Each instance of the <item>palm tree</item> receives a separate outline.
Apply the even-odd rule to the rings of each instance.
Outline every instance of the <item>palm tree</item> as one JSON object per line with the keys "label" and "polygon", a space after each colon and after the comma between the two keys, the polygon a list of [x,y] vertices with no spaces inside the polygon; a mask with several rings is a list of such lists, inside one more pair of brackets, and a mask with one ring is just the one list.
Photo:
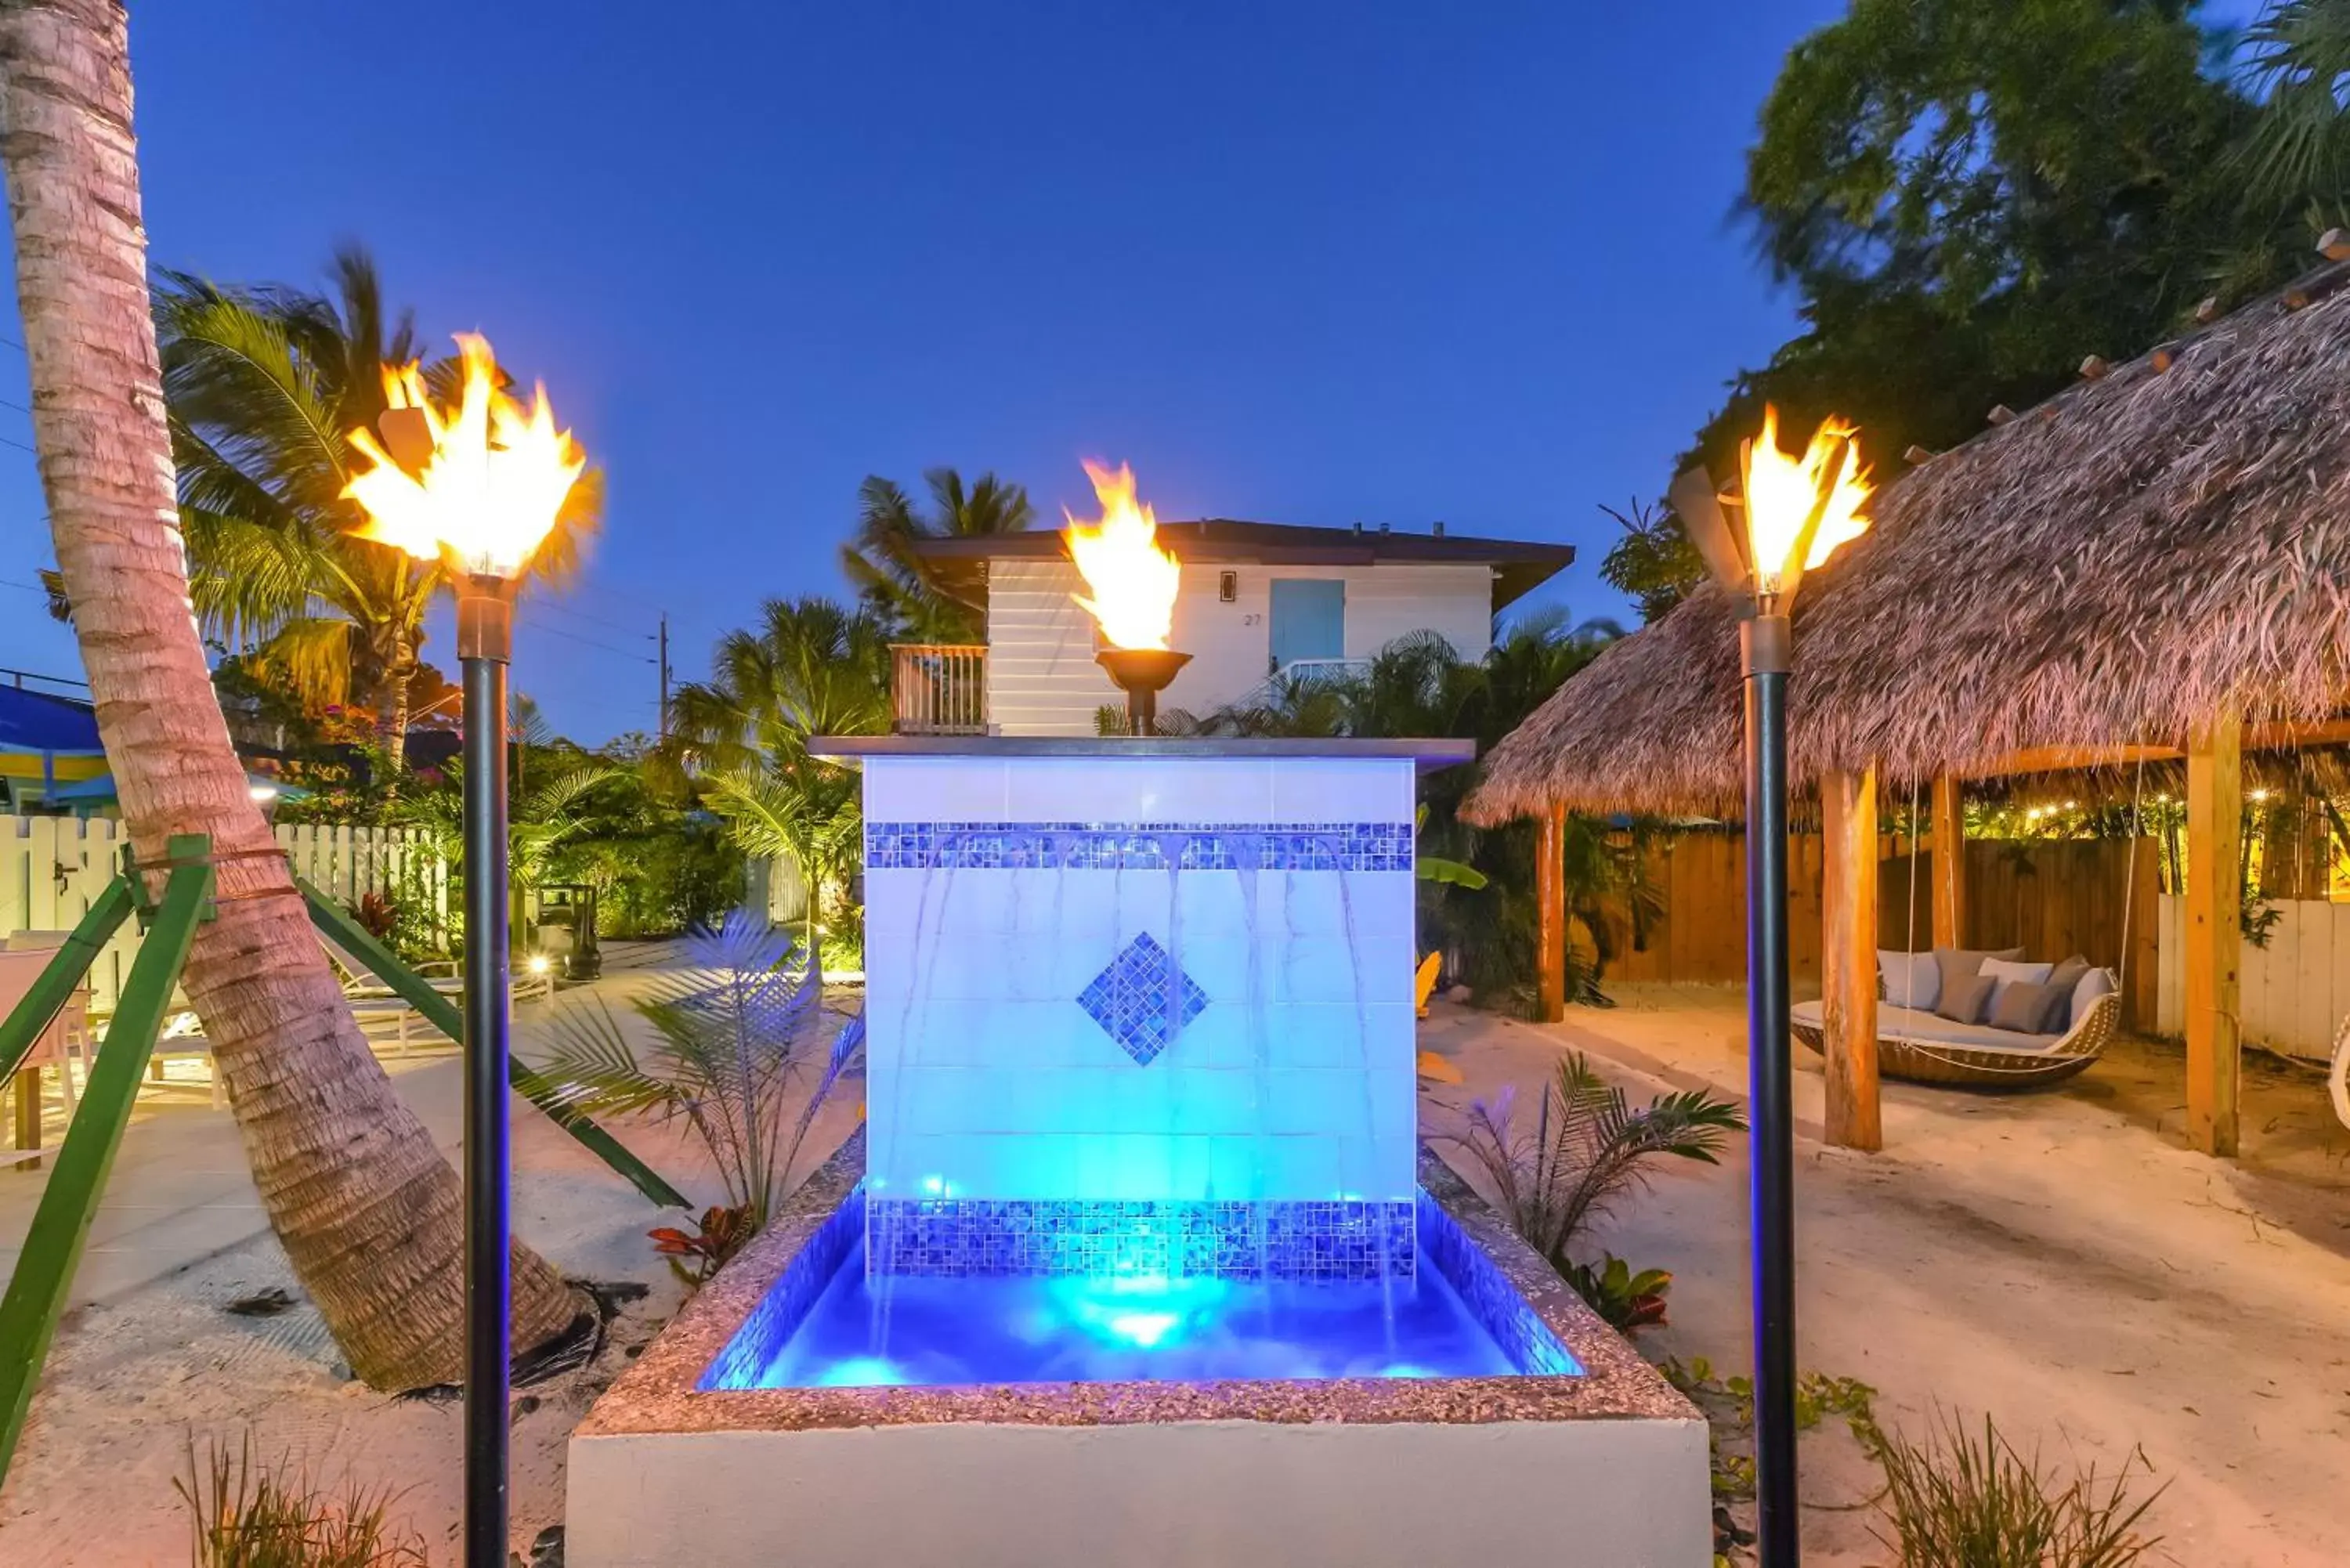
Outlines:
{"label": "palm tree", "polygon": [[716,649],[711,680],[682,685],[672,699],[673,745],[690,764],[710,807],[727,821],[730,835],[747,855],[788,857],[798,866],[808,888],[807,937],[812,955],[825,894],[845,886],[862,846],[856,774],[809,755],[808,742],[814,736],[885,733],[890,722],[889,629],[871,607],[848,609],[827,598],[766,601],[758,629],[730,632]]}
{"label": "palm tree", "polygon": [[812,735],[886,733],[891,720],[889,629],[869,607],[851,609],[819,596],[764,601],[757,628],[731,631],[714,650],[711,680],[683,683],[672,696],[672,729],[676,742],[704,770],[718,771],[756,762],[794,773],[807,763],[806,742]]}
{"label": "palm tree", "polygon": [[2324,221],[2340,220],[2344,176],[2350,171],[2350,112],[2345,112],[2345,89],[2350,89],[2350,0],[2282,0],[2267,8],[2245,34],[2241,48],[2241,73],[2263,101],[2251,121],[2241,152],[2246,167],[2248,193],[2255,200],[2281,203],[2305,198],[2314,200]]}
{"label": "palm tree", "polygon": [[[462,1215],[460,1185],[419,1118],[394,1092],[352,1019],[233,749],[192,618],[147,274],[132,122],[126,18],[122,0],[0,0],[0,117],[36,442],[56,551],[131,843],[142,862],[160,862],[171,834],[209,835],[220,885],[215,917],[200,926],[182,977],[229,1092],[260,1194],[289,1260],[357,1375],[380,1387],[412,1387],[452,1380],[462,1370]],[[553,1270],[519,1245],[512,1257],[517,1348],[544,1343],[571,1325],[581,1303]]]}
{"label": "palm tree", "polygon": [[828,895],[846,888],[862,856],[862,819],[856,775],[838,769],[816,770],[797,780],[753,764],[708,774],[703,780],[708,804],[728,825],[729,833],[745,855],[788,858],[799,867],[808,893],[803,929],[810,964],[821,972],[821,918]]}
{"label": "palm tree", "polygon": [[867,605],[908,638],[931,643],[973,643],[983,635],[984,594],[947,583],[915,550],[922,540],[992,536],[1023,532],[1035,516],[1024,486],[1001,482],[990,472],[967,486],[956,469],[940,466],[924,473],[934,508],[925,516],[898,484],[879,476],[868,476],[859,490],[859,518],[855,541],[843,547],[843,568]]}
{"label": "palm tree", "polygon": [[[355,536],[365,514],[343,493],[352,470],[348,431],[373,426],[386,406],[380,368],[421,358],[411,316],[388,317],[375,262],[362,248],[345,246],[332,259],[333,299],[281,287],[235,288],[166,271],[157,305],[163,389],[189,554],[196,566],[194,605],[207,632],[235,647],[250,646],[255,666],[282,672],[313,707],[356,700],[374,711],[378,742],[396,774],[403,759],[410,680],[417,671],[426,612],[443,578],[441,566]],[[589,473],[574,488],[551,544],[532,560],[534,576],[560,575],[571,567],[577,538],[600,514],[600,476]],[[428,380],[445,395],[457,372],[446,358],[428,369]]]}

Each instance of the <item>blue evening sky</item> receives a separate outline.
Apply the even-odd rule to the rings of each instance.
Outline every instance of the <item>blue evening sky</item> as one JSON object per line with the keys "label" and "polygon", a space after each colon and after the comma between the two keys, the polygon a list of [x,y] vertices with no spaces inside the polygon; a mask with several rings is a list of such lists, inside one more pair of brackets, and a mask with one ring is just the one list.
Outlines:
{"label": "blue evening sky", "polygon": [[[843,591],[837,558],[862,478],[950,464],[1025,482],[1045,514],[1090,502],[1080,457],[1129,461],[1162,518],[1206,514],[1574,541],[1584,557],[1550,593],[1580,615],[1624,613],[1595,569],[1615,530],[1597,505],[1652,495],[1728,376],[1767,355],[1794,324],[1727,219],[1757,110],[1788,46],[1842,10],[1836,0],[1700,0],[1650,5],[1349,4],[627,5],[137,5],[131,37],[152,258],[228,280],[312,281],[338,239],[363,239],[432,334],[481,327],[512,367],[538,377],[609,478],[609,524],[580,587],[525,618],[515,682],[582,740],[653,725],[650,631],[666,608],[681,676],[702,674],[710,643],[771,595]],[[78,675],[74,646],[26,587],[51,556],[24,414],[1,407],[0,665]],[[0,348],[0,400],[24,401],[22,357]],[[452,658],[444,616],[426,656]]]}

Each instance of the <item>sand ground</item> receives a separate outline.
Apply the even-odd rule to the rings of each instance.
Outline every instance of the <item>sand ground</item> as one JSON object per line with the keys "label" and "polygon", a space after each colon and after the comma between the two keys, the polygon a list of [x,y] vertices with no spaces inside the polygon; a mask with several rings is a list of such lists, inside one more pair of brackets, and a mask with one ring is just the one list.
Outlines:
{"label": "sand ground", "polygon": [[[2316,1073],[2247,1057],[2243,1158],[2216,1163],[2184,1149],[2182,1064],[2177,1047],[2128,1039],[2068,1089],[1997,1097],[1888,1084],[1884,1153],[1865,1156],[1822,1146],[1817,1059],[1798,1062],[1799,1336],[1803,1368],[1860,1378],[1877,1388],[1880,1418],[1914,1433],[1941,1409],[1991,1415],[2025,1448],[2111,1469],[2138,1448],[2168,1489],[2149,1519],[2174,1561],[2201,1568],[2310,1568],[2350,1563],[2342,1504],[2350,1486],[2350,1134],[2334,1121]],[[1452,1106],[1512,1081],[1532,1091],[1565,1049],[1577,1048],[1637,1095],[1703,1083],[1743,1097],[1743,992],[1731,988],[1632,988],[1615,1010],[1573,1009],[1565,1024],[1543,1028],[1451,1010],[1424,1025],[1423,1045],[1456,1059],[1469,1083],[1432,1096]],[[1704,1355],[1731,1371],[1748,1367],[1746,1168],[1735,1158],[1717,1168],[1683,1164],[1602,1229],[1598,1241],[1638,1265],[1672,1269],[1671,1326],[1642,1336],[1651,1357]],[[1876,1475],[1846,1436],[1805,1440],[1806,1562],[1854,1565],[1892,1561],[1871,1534]],[[1429,1107],[1422,1127],[1441,1127],[1446,1112]]]}
{"label": "sand ground", "polygon": [[[266,1225],[229,1114],[211,1110],[207,1088],[176,1065],[173,1087],[142,1096],[138,1122],[129,1130],[0,1506],[0,1564],[92,1568],[188,1563],[188,1511],[172,1483],[189,1471],[191,1445],[251,1440],[256,1458],[291,1457],[329,1485],[349,1480],[400,1491],[399,1511],[425,1540],[434,1563],[454,1563],[462,1498],[461,1407],[455,1400],[386,1397],[352,1380]],[[527,1563],[539,1532],[562,1520],[564,1444],[589,1404],[675,1310],[682,1293],[644,1236],[652,1225],[674,1222],[517,1096],[513,1104],[515,1157],[514,1210],[516,1232],[571,1278],[645,1287],[645,1296],[622,1307],[594,1365],[517,1392],[510,1501],[515,1551]],[[418,1110],[452,1161],[458,1153],[460,1062],[447,1051],[384,1059],[400,1096]],[[619,1127],[629,1146],[699,1203],[719,1201],[720,1189],[697,1144],[678,1126]],[[47,1173],[0,1168],[0,1271],[12,1266]],[[862,1085],[852,1081],[810,1133],[804,1169],[849,1132]],[[644,983],[653,955],[618,949],[596,991],[616,1002]],[[234,1316],[226,1304],[274,1288],[296,1296],[297,1305],[273,1317]],[[517,1046],[528,1054],[546,1023],[546,1004],[533,1004],[516,1014]],[[852,993],[827,998],[829,1008],[856,1005]]]}
{"label": "sand ground", "polygon": [[[1802,1364],[1872,1383],[1887,1422],[1913,1430],[1938,1407],[1994,1414],[2022,1443],[2109,1468],[2140,1447],[2168,1489],[2154,1515],[2172,1560],[2201,1568],[2289,1568],[2350,1562],[2338,1513],[2350,1477],[2350,1137],[2331,1121],[2316,1075],[2253,1062],[2247,1069],[2245,1158],[2215,1164],[2181,1147],[2177,1052],[2125,1041],[2107,1062],[2062,1092],[2002,1099],[1890,1085],[1885,1154],[1856,1156],[1818,1144],[1819,1078],[1807,1064],[1798,1077]],[[320,1477],[402,1488],[400,1511],[448,1562],[458,1517],[459,1415],[455,1404],[385,1398],[350,1381],[307,1304],[263,1319],[229,1314],[226,1303],[274,1287],[299,1293],[255,1200],[232,1122],[186,1079],[141,1101],[0,1511],[0,1563],[116,1567],[186,1562],[186,1511],[171,1487],[195,1443],[251,1438],[258,1454],[296,1456]],[[514,1515],[518,1552],[561,1516],[563,1443],[573,1422],[674,1308],[679,1293],[642,1238],[660,1215],[526,1106],[517,1106],[516,1217],[522,1235],[575,1277],[648,1287],[619,1316],[597,1363],[527,1392],[516,1405]],[[1468,1085],[1431,1091],[1422,1127],[1441,1131],[1471,1095],[1542,1082],[1563,1049],[1580,1048],[1638,1096],[1667,1085],[1743,1086],[1742,1002],[1734,990],[1630,988],[1613,1011],[1576,1009],[1566,1025],[1539,1028],[1440,1005],[1421,1043],[1458,1061]],[[1672,1325],[1647,1338],[1649,1355],[1706,1355],[1727,1371],[1745,1365],[1745,1168],[1735,1158],[1719,1168],[1679,1168],[1609,1222],[1598,1240],[1638,1263],[1673,1269]],[[1873,1472],[1845,1437],[1806,1439],[1807,1560],[1830,1566],[1888,1563],[1869,1532]],[[458,1064],[446,1054],[389,1063],[399,1088],[454,1154]],[[672,1128],[637,1127],[628,1141],[700,1200],[715,1195],[706,1168]],[[43,1173],[0,1168],[0,1266],[12,1262]],[[827,1148],[848,1129],[856,1085],[810,1141]],[[622,956],[601,989],[622,996],[644,977]],[[544,1018],[519,1020],[525,1050]]]}

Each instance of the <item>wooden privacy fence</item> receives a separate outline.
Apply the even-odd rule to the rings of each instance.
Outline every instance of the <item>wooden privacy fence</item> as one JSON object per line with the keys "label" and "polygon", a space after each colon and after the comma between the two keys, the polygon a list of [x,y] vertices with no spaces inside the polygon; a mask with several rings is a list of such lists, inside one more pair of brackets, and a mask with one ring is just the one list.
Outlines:
{"label": "wooden privacy fence", "polygon": [[[2023,947],[2033,961],[2054,961],[2074,953],[2125,972],[2124,1019],[2130,1027],[2151,1028],[2157,1016],[2159,871],[2155,842],[2103,840],[1970,840],[1966,846],[1963,942],[1970,948]],[[1648,877],[1663,899],[1664,914],[1648,928],[1644,950],[1634,950],[1627,924],[1613,922],[1617,950],[1606,978],[1625,981],[1728,982],[1745,979],[1745,838],[1738,833],[1691,832],[1659,838],[1648,850]],[[1922,848],[1915,857],[1915,900],[1908,840],[1888,836],[1880,840],[1878,946],[1925,950],[1931,943],[1932,853]],[[1815,835],[1793,835],[1789,846],[1791,973],[1797,987],[1817,988],[1821,977],[1823,841]]]}
{"label": "wooden privacy fence", "polygon": [[[74,928],[120,867],[121,824],[116,819],[0,815],[0,940],[19,930],[60,931]],[[425,902],[437,922],[445,924],[448,913],[449,869],[421,830],[281,824],[274,832],[295,873],[338,902],[354,908],[366,894],[404,892]],[[93,1009],[112,1010],[140,941],[135,921],[119,930],[90,969]]]}

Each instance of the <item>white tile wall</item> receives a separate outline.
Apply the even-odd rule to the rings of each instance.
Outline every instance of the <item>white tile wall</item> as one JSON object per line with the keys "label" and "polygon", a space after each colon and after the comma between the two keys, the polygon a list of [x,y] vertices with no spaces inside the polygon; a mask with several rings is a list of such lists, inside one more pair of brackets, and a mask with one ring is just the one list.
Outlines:
{"label": "white tile wall", "polygon": [[[1202,757],[1171,765],[1164,758],[1059,758],[1017,757],[1006,759],[1007,822],[1202,822],[1259,824],[1273,821],[1274,761]],[[1373,766],[1385,760],[1364,759]]]}
{"label": "white tile wall", "polygon": [[1284,758],[1273,761],[1272,820],[1278,822],[1410,822],[1415,811],[1414,769],[1408,761],[1362,758]]}
{"label": "white tile wall", "polygon": [[1003,821],[1008,794],[1005,759],[973,757],[894,757],[870,760],[864,766],[864,810],[868,821]]}
{"label": "white tile wall", "polygon": [[[879,1189],[909,1195],[1101,1199],[1409,1198],[1414,1185],[1413,885],[1409,873],[878,871],[868,873],[868,1104],[873,1177]],[[1131,763],[1110,759],[882,759],[867,763],[868,815],[877,820],[1168,820],[1261,826],[1270,821],[1409,820],[1411,764],[1389,760]],[[1141,932],[1167,946],[1210,1002],[1153,1063],[1137,1065],[1076,1002],[1086,984]]]}
{"label": "white tile wall", "polygon": [[1196,758],[1170,763],[1165,757],[870,757],[864,764],[865,815],[873,821],[1274,824],[1284,822],[1410,821],[1414,811],[1414,764],[1407,758]]}

